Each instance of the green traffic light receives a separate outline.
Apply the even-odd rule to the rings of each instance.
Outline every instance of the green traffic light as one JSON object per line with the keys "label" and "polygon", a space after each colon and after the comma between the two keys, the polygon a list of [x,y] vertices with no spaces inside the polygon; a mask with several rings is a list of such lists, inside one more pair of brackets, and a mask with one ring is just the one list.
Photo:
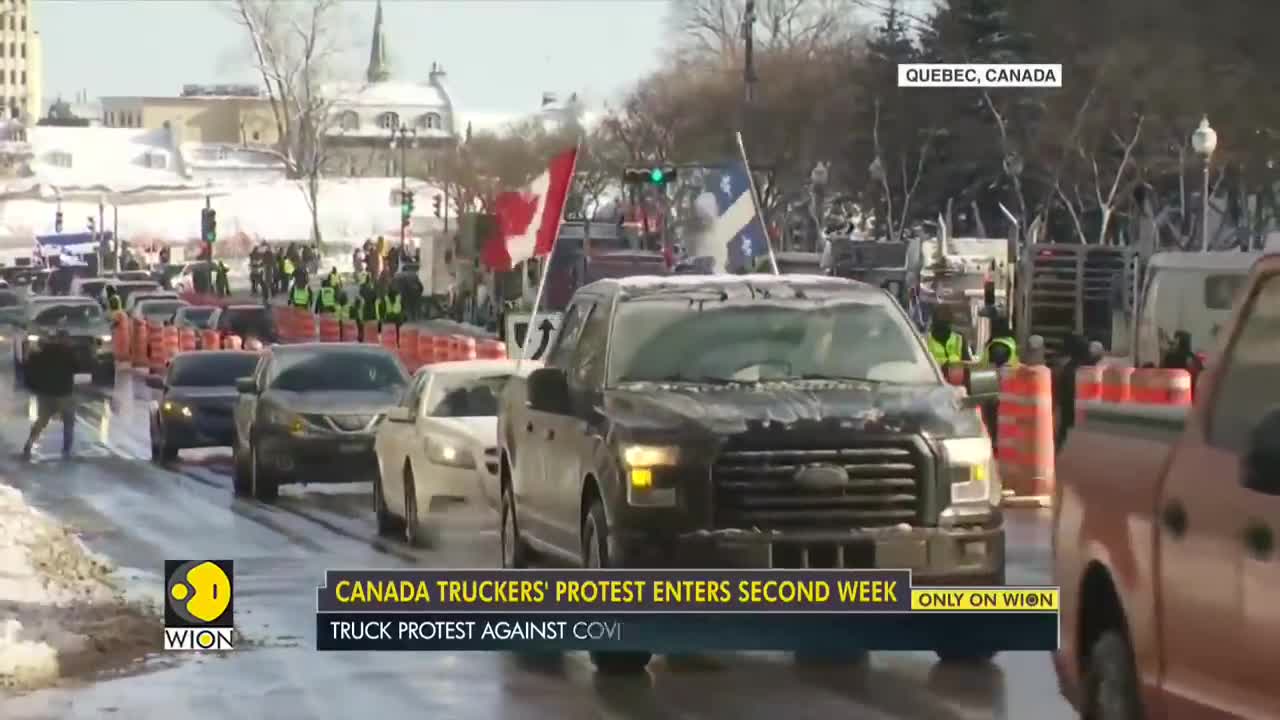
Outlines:
{"label": "green traffic light", "polygon": [[665,176],[663,170],[659,168],[651,169],[650,176],[651,182],[658,183],[663,182]]}

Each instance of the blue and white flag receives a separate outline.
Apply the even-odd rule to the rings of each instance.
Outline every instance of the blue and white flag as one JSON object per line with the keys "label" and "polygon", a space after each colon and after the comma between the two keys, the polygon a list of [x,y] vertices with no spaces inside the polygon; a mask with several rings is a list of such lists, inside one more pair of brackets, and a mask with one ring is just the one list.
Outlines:
{"label": "blue and white flag", "polygon": [[704,191],[697,201],[699,211],[709,222],[697,243],[697,254],[713,257],[717,272],[737,272],[743,269],[753,270],[757,259],[769,256],[769,244],[754,196],[746,162],[736,160],[704,173]]}

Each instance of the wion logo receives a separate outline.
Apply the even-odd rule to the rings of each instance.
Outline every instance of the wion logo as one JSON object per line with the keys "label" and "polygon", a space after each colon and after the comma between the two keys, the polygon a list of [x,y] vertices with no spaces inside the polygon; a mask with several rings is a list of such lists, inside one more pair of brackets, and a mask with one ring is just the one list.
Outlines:
{"label": "wion logo", "polygon": [[233,650],[233,560],[165,560],[164,650]]}

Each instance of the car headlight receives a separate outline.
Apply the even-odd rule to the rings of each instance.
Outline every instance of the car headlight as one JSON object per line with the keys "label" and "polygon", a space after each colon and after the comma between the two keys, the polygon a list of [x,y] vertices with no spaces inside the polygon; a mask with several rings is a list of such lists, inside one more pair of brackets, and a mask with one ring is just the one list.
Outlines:
{"label": "car headlight", "polygon": [[171,401],[166,401],[162,404],[162,408],[165,413],[171,415],[176,415],[188,418],[192,417],[192,411],[190,407]]}
{"label": "car headlight", "polygon": [[113,340],[113,335],[109,334],[102,334],[97,337],[98,341],[102,343],[111,343]]}
{"label": "car headlight", "polygon": [[309,426],[300,415],[283,410],[273,408],[266,411],[264,415],[264,420],[267,425],[286,430],[291,434],[296,435],[306,434]]}
{"label": "car headlight", "polygon": [[990,439],[986,437],[944,439],[941,443],[944,466],[944,476],[949,482],[950,507],[945,511],[950,513],[952,519],[986,513],[1002,500],[1002,489]]}
{"label": "car headlight", "polygon": [[675,488],[655,488],[654,469],[672,467],[679,463],[680,455],[679,448],[670,446],[640,445],[624,445],[621,449],[621,456],[627,475],[627,495],[629,504],[636,506],[661,507],[673,507],[677,501]]}
{"label": "car headlight", "polygon": [[29,334],[26,338],[27,342],[32,344],[37,343],[41,340],[41,336],[33,334]]}
{"label": "car headlight", "polygon": [[426,442],[426,455],[429,462],[438,465],[468,469],[475,468],[475,460],[471,452],[447,441],[428,438]]}

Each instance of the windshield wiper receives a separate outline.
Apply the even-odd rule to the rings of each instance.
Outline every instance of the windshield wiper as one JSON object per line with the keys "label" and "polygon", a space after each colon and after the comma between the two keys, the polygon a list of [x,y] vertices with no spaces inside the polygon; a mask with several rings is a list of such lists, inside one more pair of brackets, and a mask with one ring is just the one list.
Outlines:
{"label": "windshield wiper", "polygon": [[810,373],[790,378],[784,378],[784,380],[824,380],[854,382],[880,384],[884,381],[873,380],[868,378],[850,376],[815,373]]}
{"label": "windshield wiper", "polygon": [[744,381],[714,376],[706,376],[690,377],[676,374],[652,380],[642,380],[637,382],[681,383],[716,385],[724,385],[742,383],[747,383],[752,381]]}

